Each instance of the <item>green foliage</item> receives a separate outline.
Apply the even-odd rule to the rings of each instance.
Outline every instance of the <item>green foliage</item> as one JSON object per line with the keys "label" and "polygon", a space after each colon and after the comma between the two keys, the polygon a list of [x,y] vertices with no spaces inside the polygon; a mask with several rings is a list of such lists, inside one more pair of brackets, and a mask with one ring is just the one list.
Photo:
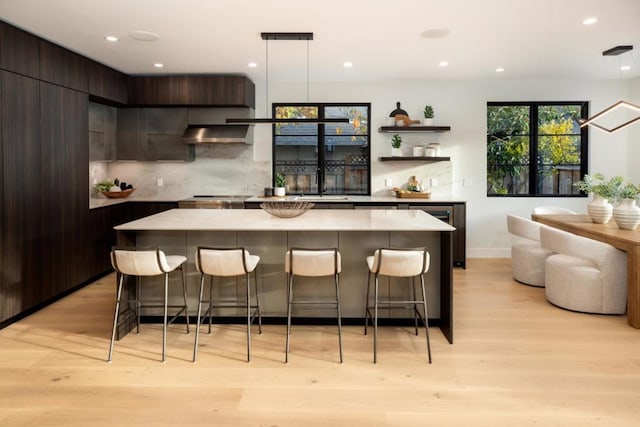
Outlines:
{"label": "green foliage", "polygon": [[434,111],[431,105],[425,105],[423,113],[424,113],[424,117],[428,119],[434,117]]}
{"label": "green foliage", "polygon": [[616,176],[608,180],[605,177],[602,173],[596,173],[592,175],[585,175],[583,180],[579,181],[574,184],[576,186],[582,191],[586,193],[592,193],[606,199],[610,202],[614,202],[619,199],[623,185],[624,178],[620,176]]}
{"label": "green foliage", "polygon": [[94,187],[95,191],[98,193],[104,192],[105,191],[109,191],[111,187],[115,185],[116,184],[112,181],[107,179],[108,180],[103,180],[97,183]]}
{"label": "green foliage", "polygon": [[391,143],[392,147],[395,148],[400,148],[401,146],[402,140],[400,136],[401,135],[395,134],[392,136]]}
{"label": "green foliage", "polygon": [[538,144],[538,152],[544,163],[557,165],[562,164],[574,164],[579,163],[580,159],[578,148],[575,143],[576,139],[569,135],[573,127],[573,123],[571,119],[566,119],[562,121],[556,121],[555,119],[539,125],[539,131],[541,135]]}
{"label": "green foliage", "polygon": [[275,177],[275,186],[278,187],[285,187],[285,181],[286,183],[285,175],[281,173],[277,173]]}
{"label": "green foliage", "polygon": [[638,196],[640,192],[640,186],[635,186],[635,185],[631,183],[627,183],[621,187],[618,193],[618,198],[621,199],[636,199]]}

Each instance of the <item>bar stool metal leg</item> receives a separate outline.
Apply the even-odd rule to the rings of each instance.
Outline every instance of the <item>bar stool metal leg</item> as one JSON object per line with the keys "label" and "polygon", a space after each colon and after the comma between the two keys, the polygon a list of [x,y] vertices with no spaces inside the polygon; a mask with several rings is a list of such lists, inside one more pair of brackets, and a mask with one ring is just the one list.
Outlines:
{"label": "bar stool metal leg", "polygon": [[377,364],[377,344],[378,322],[378,301],[379,283],[378,276],[376,273],[375,277],[374,300],[374,358],[373,362]]}
{"label": "bar stool metal leg", "polygon": [[285,358],[285,363],[288,363],[288,356],[290,348],[291,320],[292,301],[293,297],[292,293],[293,275],[288,273],[288,298],[287,321],[286,345]]}
{"label": "bar stool metal leg", "polygon": [[339,289],[339,279],[337,274],[334,275],[335,281],[336,296],[337,312],[338,325],[339,339],[339,345],[340,363],[343,363],[342,335],[341,316],[340,294]]}
{"label": "bar stool metal leg", "polygon": [[424,315],[424,321],[427,343],[428,359],[429,363],[432,363],[430,344],[429,331],[428,320],[427,303],[425,286],[424,281],[424,276],[422,275],[420,276],[422,295],[423,299]]}
{"label": "bar stool metal leg", "polygon": [[185,270],[183,266],[183,265],[180,266],[182,281],[183,295],[184,303],[184,307],[186,323],[187,334],[191,333],[190,332],[189,317],[187,299],[186,283],[185,276]]}
{"label": "bar stool metal leg", "polygon": [[198,345],[199,339],[198,341],[199,336],[201,321],[201,311],[203,294],[204,286],[205,275],[201,273],[200,288],[198,303],[197,318],[194,349],[193,354],[193,362],[195,363],[197,355]]}
{"label": "bar stool metal leg", "polygon": [[370,317],[370,300],[369,302],[370,295],[371,279],[372,275],[370,271],[368,274],[367,283],[366,299],[365,308],[365,316],[364,335],[367,335],[367,328],[369,321]]}
{"label": "bar stool metal leg", "polygon": [[250,286],[250,273],[246,273],[245,277],[246,281],[246,292],[247,304],[246,308],[247,332],[247,361],[250,362],[251,340],[251,309]]}
{"label": "bar stool metal leg", "polygon": [[258,320],[259,334],[262,334],[261,310],[260,299],[260,293],[258,287],[257,273],[257,269],[254,269],[254,283],[256,294],[256,303]]}
{"label": "bar stool metal leg", "polygon": [[162,350],[162,361],[164,364],[166,357],[166,336],[167,330],[168,308],[168,274],[169,273],[165,274],[164,293],[164,312],[163,327]]}
{"label": "bar stool metal leg", "polygon": [[119,314],[121,296],[123,287],[124,275],[120,273],[120,278],[119,283],[116,300],[116,304],[113,324],[112,333],[109,350],[108,357],[108,362],[112,362],[112,356],[115,337]]}
{"label": "bar stool metal leg", "polygon": [[419,335],[418,328],[418,313],[417,308],[418,308],[416,295],[415,286],[415,277],[410,277],[411,283],[412,296],[413,304],[413,311],[414,321],[415,335],[417,336]]}

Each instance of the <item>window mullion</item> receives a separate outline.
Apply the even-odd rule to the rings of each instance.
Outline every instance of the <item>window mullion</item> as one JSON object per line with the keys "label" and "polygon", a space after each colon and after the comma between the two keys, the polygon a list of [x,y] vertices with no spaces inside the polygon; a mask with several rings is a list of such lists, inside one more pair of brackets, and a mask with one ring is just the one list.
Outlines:
{"label": "window mullion", "polygon": [[538,104],[534,103],[530,105],[530,111],[529,118],[530,116],[529,131],[529,154],[530,158],[529,167],[529,195],[538,195],[538,116]]}

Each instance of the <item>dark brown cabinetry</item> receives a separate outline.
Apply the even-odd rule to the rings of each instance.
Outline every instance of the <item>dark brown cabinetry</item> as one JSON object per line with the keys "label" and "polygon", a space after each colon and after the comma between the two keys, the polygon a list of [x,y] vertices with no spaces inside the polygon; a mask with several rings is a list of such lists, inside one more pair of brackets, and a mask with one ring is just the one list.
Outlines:
{"label": "dark brown cabinetry", "polygon": [[195,145],[182,143],[181,138],[187,125],[187,108],[119,108],[117,114],[117,160],[157,161],[195,161]]}
{"label": "dark brown cabinetry", "polygon": [[0,93],[0,121],[2,125],[2,241],[3,269],[1,274],[2,286],[0,305],[0,321],[18,314],[40,301],[39,288],[42,276],[39,268],[41,241],[40,230],[41,212],[39,206],[41,185],[40,174],[40,145],[41,135],[39,126],[34,126],[39,120],[39,81],[7,71],[0,71],[2,91]]}
{"label": "dark brown cabinetry", "polygon": [[88,66],[88,91],[91,96],[110,102],[114,102],[120,104],[126,104],[128,100],[127,89],[127,76],[109,67],[103,65],[94,61],[89,61]]}
{"label": "dark brown cabinetry", "polygon": [[40,209],[43,214],[41,226],[41,260],[40,264],[43,276],[47,278],[41,289],[43,298],[51,298],[71,288],[87,279],[87,250],[86,231],[89,222],[86,213],[89,202],[88,197],[86,171],[81,167],[88,164],[87,94],[48,83],[40,83],[40,116],[42,137],[40,146],[41,156]]}
{"label": "dark brown cabinetry", "polygon": [[129,77],[128,86],[128,100],[130,105],[148,106],[173,105],[223,107],[246,107],[255,108],[255,86],[247,77],[239,76],[139,76]]}
{"label": "dark brown cabinetry", "polygon": [[41,39],[40,44],[40,78],[45,81],[84,92],[88,92],[88,76],[87,69],[89,61],[88,59],[73,52],[54,44]]}
{"label": "dark brown cabinetry", "polygon": [[0,21],[0,68],[20,74],[36,78],[40,77],[39,53],[40,39],[33,35]]}

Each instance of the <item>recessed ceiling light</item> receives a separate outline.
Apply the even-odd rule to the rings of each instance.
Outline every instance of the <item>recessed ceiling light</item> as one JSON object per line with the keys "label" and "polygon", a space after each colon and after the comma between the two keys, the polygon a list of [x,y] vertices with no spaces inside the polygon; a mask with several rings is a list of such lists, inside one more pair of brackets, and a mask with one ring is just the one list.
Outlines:
{"label": "recessed ceiling light", "polygon": [[159,68],[163,68],[164,65],[161,63],[154,63],[154,67]]}
{"label": "recessed ceiling light", "polygon": [[623,65],[625,66],[622,66],[621,65],[620,70],[625,71],[627,71],[631,69],[631,66],[627,65]]}
{"label": "recessed ceiling light", "polygon": [[118,40],[119,39],[115,36],[105,36],[105,39],[110,42],[117,42]]}
{"label": "recessed ceiling light", "polygon": [[345,68],[349,68],[353,67],[353,63],[351,62],[344,62],[343,67]]}
{"label": "recessed ceiling light", "polygon": [[137,31],[130,31],[128,34],[129,38],[140,41],[155,41],[159,40],[160,36],[157,34],[152,32],[140,30],[135,30]]}
{"label": "recessed ceiling light", "polygon": [[593,17],[588,17],[590,18],[587,18],[582,21],[583,25],[592,25],[596,23],[598,21],[597,18]]}
{"label": "recessed ceiling light", "polygon": [[252,68],[256,68],[257,67],[257,63],[253,62],[249,62],[251,63],[248,63],[248,67]]}
{"label": "recessed ceiling light", "polygon": [[440,63],[439,61],[439,66],[442,67],[446,67],[450,64],[446,61],[441,61]]}
{"label": "recessed ceiling light", "polygon": [[498,68],[496,68],[495,71],[499,73],[504,72],[505,70],[504,68],[500,67]]}

